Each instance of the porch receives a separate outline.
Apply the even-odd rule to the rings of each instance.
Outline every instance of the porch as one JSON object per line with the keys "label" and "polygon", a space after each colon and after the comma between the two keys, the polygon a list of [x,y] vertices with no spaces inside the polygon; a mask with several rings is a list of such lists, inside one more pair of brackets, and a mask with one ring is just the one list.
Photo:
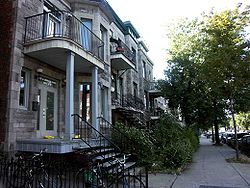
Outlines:
{"label": "porch", "polygon": [[74,151],[74,148],[79,147],[80,144],[82,148],[83,147],[88,147],[87,145],[82,142],[78,140],[71,140],[67,141],[59,139],[40,139],[36,138],[38,139],[25,139],[17,140],[17,151],[29,152],[33,152],[38,153],[43,149],[46,148],[48,153],[62,154],[69,153]]}
{"label": "porch", "polygon": [[[38,124],[39,130],[36,138],[17,140],[17,149],[24,151],[38,151],[44,148],[48,148],[48,152],[55,153],[64,153],[71,152],[75,146],[86,147],[80,140],[74,140],[75,134],[72,114],[75,114],[74,92],[75,94],[76,73],[88,75],[90,79],[91,91],[91,115],[92,125],[99,130],[97,121],[98,111],[98,73],[104,72],[104,44],[102,40],[77,18],[72,13],[63,11],[55,11],[53,12],[46,12],[28,17],[26,17],[26,23],[24,37],[24,54],[29,57],[38,60],[42,66],[46,64],[61,70],[65,73],[64,85],[65,89],[61,89],[59,94],[60,85],[51,78],[46,75],[40,67],[36,70],[37,74],[35,84],[39,91],[37,95],[38,112]],[[63,115],[64,122],[60,125],[64,124],[63,131],[63,139],[56,138],[60,136],[58,126],[58,119],[57,115],[59,110],[58,105],[58,97],[61,93],[65,93],[63,106],[64,110]],[[53,135],[56,139],[41,139],[46,135]],[[47,84],[47,82],[52,82],[56,84]],[[62,127],[60,131],[62,132]]]}

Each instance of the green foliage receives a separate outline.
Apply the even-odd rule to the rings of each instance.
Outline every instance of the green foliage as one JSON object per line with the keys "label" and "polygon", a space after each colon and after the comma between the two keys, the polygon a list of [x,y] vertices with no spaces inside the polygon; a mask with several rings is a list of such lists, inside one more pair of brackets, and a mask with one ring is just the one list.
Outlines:
{"label": "green foliage", "polygon": [[[112,139],[123,151],[134,154],[138,157],[140,163],[150,163],[154,154],[154,147],[153,140],[145,130],[138,129],[134,127],[127,127],[122,124],[119,123],[115,125],[115,126],[118,131],[112,131]],[[119,134],[122,133],[122,136]]]}
{"label": "green foliage", "polygon": [[[188,163],[192,160],[192,156],[196,149],[198,145],[198,138],[193,128],[185,128],[181,127],[180,123],[171,115],[165,114],[161,119],[160,123],[154,129],[149,132],[148,130],[140,130],[136,128],[127,127],[121,124],[116,125],[117,128],[132,141],[130,145],[130,152],[135,152],[141,164],[152,164],[154,169],[163,170],[176,170],[182,167]],[[121,146],[123,144],[118,140],[118,136],[114,134],[112,138],[113,138],[114,142]]]}
{"label": "green foliage", "polygon": [[243,112],[239,112],[241,113],[237,114],[235,118],[236,122],[237,125],[241,127],[240,128],[245,130],[249,130],[250,124],[250,112],[247,113]]}
{"label": "green foliage", "polygon": [[196,149],[198,145],[198,139],[194,132],[194,130],[190,128],[183,128],[177,120],[170,115],[166,114],[166,115],[162,117],[161,121],[157,128],[154,131],[154,137],[156,140],[157,145],[155,153],[157,153],[155,161],[155,165],[159,167],[160,165],[164,169],[176,169],[181,167],[191,161],[193,153]]}
{"label": "green foliage", "polygon": [[230,110],[229,106],[227,102],[230,98],[235,100],[234,109],[236,113],[242,111],[246,112],[249,111],[250,101],[250,62],[249,35],[250,12],[247,6],[244,10],[240,5],[233,10],[228,10],[220,12],[216,12],[212,11],[194,20],[190,20],[184,19],[177,22],[170,27],[168,35],[170,39],[171,43],[167,56],[169,65],[168,70],[165,71],[166,79],[158,82],[162,91],[169,100],[169,106],[174,113],[178,108],[185,121],[188,126],[196,125],[204,129],[208,128],[212,126],[218,127],[218,124],[224,122],[226,115],[226,110]]}

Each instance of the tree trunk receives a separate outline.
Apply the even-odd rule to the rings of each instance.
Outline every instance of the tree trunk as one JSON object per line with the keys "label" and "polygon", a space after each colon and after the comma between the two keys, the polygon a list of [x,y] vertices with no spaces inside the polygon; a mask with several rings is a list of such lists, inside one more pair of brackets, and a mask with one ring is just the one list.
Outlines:
{"label": "tree trunk", "polygon": [[215,135],[215,144],[218,145],[220,144],[219,133],[219,127],[217,119],[217,104],[215,100],[214,103],[214,121]]}
{"label": "tree trunk", "polygon": [[217,121],[217,117],[214,123],[215,131],[215,144],[218,145],[220,144],[219,133],[219,126]]}

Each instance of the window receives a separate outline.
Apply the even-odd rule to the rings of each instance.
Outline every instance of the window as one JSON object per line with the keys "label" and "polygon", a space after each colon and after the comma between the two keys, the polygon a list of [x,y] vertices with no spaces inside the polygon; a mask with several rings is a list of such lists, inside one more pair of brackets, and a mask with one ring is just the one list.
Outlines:
{"label": "window", "polygon": [[119,93],[122,98],[123,96],[123,78],[120,77],[119,80],[119,89],[120,93]]}
{"label": "window", "polygon": [[143,63],[143,78],[146,79],[146,64],[144,60]]}
{"label": "window", "polygon": [[91,85],[88,83],[84,83],[80,84],[80,116],[85,120],[88,122],[91,122]]}
{"label": "window", "polygon": [[151,75],[151,71],[148,71],[148,80],[152,80]]}
{"label": "window", "polygon": [[133,89],[134,93],[133,91],[134,97],[137,97],[138,93],[138,87],[136,83],[134,81],[133,85]]}
{"label": "window", "polygon": [[108,89],[107,87],[103,87],[100,89],[99,96],[99,100],[100,98],[99,105],[99,115],[104,118],[107,119],[108,119],[108,110],[107,112],[108,104]]}
{"label": "window", "polygon": [[50,37],[57,36],[61,34],[61,14],[57,8],[48,2],[46,0],[44,3],[44,8],[43,8],[45,13],[47,13],[44,22],[45,20],[45,27],[43,32],[45,38],[46,37]]}
{"label": "window", "polygon": [[135,64],[135,68],[136,66],[136,51],[133,47],[132,49],[133,56],[132,60]]}
{"label": "window", "polygon": [[81,20],[83,24],[81,24],[80,36],[81,40],[81,44],[84,49],[88,51],[91,51],[92,47],[91,42],[91,36],[92,24],[92,20],[88,19],[84,19],[82,18]]}
{"label": "window", "polygon": [[114,35],[112,30],[109,30],[109,36],[110,38],[114,36],[112,35]]}
{"label": "window", "polygon": [[26,109],[28,108],[28,104],[29,88],[29,81],[30,73],[26,70],[22,70],[21,72],[20,87],[19,102],[19,106],[22,107],[26,108]]}
{"label": "window", "polygon": [[113,73],[112,72],[111,80],[112,78],[111,87],[111,92],[117,92],[117,75]]}
{"label": "window", "polygon": [[148,99],[147,95],[148,97],[147,91],[144,91],[144,95],[143,100],[145,108],[148,109],[148,102],[147,97]]}
{"label": "window", "polygon": [[104,46],[101,48],[100,49],[100,57],[102,57],[105,61],[105,52],[107,41],[107,31],[101,24],[100,29],[100,37],[103,42],[104,42]]}

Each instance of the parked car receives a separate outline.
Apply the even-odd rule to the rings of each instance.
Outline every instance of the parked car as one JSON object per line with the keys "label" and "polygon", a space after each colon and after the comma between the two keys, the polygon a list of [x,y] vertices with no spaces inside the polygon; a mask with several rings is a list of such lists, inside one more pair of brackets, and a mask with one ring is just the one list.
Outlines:
{"label": "parked car", "polygon": [[226,142],[226,137],[227,133],[226,132],[222,132],[224,133],[221,133],[220,138],[221,143],[225,144]]}
{"label": "parked car", "polygon": [[212,136],[212,132],[209,132],[209,131],[205,133],[205,135],[208,139],[209,138]]}
{"label": "parked car", "polygon": [[[240,145],[241,142],[243,137],[246,135],[250,135],[246,132],[242,132],[244,133],[237,133],[238,144]],[[237,147],[236,146],[236,144],[235,133],[231,138],[230,142],[230,146],[233,148]]]}
{"label": "parked car", "polygon": [[225,143],[230,146],[231,146],[231,139],[234,134],[233,132],[226,132],[225,139]]}
{"label": "parked car", "polygon": [[250,135],[247,135],[243,136],[239,145],[239,150],[240,148],[241,153],[243,153],[249,156],[250,156]]}

